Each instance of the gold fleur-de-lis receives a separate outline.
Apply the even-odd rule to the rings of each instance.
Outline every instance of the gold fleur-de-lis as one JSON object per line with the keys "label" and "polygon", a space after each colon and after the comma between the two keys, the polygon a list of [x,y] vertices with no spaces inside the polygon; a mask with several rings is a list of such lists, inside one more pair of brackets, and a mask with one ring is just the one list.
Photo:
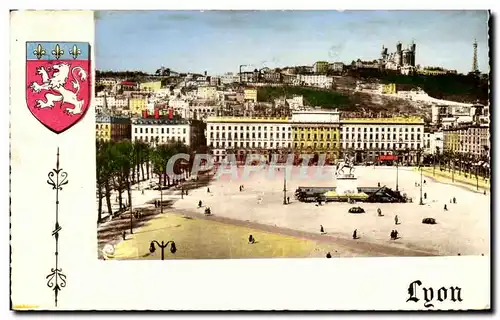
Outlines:
{"label": "gold fleur-de-lis", "polygon": [[73,57],[73,59],[76,59],[80,54],[81,56],[81,49],[79,48],[75,45],[71,48],[73,49],[70,49],[70,53]]}
{"label": "gold fleur-de-lis", "polygon": [[55,48],[56,49],[52,50],[52,55],[54,55],[57,60],[64,54],[64,50],[62,50],[59,45],[60,44],[56,44]]}
{"label": "gold fleur-de-lis", "polygon": [[46,50],[40,45],[42,44],[38,44],[36,48],[33,52],[33,53],[37,58],[39,61],[45,54],[46,56]]}

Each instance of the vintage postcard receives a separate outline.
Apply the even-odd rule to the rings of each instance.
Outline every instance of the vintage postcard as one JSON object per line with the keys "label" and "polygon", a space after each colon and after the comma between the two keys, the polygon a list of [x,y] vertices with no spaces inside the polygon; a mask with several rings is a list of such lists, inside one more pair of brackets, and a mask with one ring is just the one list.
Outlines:
{"label": "vintage postcard", "polygon": [[492,135],[488,11],[233,11],[169,11],[11,11],[11,105],[11,309],[17,310],[490,310]]}

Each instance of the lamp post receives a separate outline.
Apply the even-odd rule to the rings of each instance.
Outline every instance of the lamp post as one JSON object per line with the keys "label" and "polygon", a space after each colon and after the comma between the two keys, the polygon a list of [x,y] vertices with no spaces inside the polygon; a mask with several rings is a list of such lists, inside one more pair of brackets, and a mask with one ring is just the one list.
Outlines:
{"label": "lamp post", "polygon": [[155,246],[155,244],[161,248],[161,260],[164,260],[164,250],[170,243],[170,251],[173,255],[177,251],[176,246],[174,241],[167,241],[166,243],[163,241],[161,241],[161,245],[158,241],[154,240],[152,242],[151,240],[149,251],[152,253],[154,253],[156,249]]}
{"label": "lamp post", "polygon": [[160,189],[160,213],[163,213],[163,198],[162,185],[161,182],[159,187]]}
{"label": "lamp post", "polygon": [[398,170],[399,156],[397,156],[396,163],[396,191],[400,191],[398,189]]}
{"label": "lamp post", "polygon": [[287,204],[286,197],[286,166],[285,164],[284,171],[284,178],[283,195],[283,205],[286,205]]}
{"label": "lamp post", "polygon": [[422,181],[423,177],[423,168],[421,164],[420,167],[420,179],[421,177],[420,182],[421,180],[420,185],[420,200],[419,205],[424,205],[423,200],[422,194],[423,189],[423,185]]}
{"label": "lamp post", "polygon": [[436,155],[436,151],[435,149],[433,156],[433,176],[435,176],[435,161]]}

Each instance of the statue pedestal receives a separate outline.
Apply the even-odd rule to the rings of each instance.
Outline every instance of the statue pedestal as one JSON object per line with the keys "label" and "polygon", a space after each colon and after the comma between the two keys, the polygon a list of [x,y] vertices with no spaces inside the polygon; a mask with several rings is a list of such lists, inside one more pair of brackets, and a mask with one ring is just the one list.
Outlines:
{"label": "statue pedestal", "polygon": [[339,195],[350,194],[357,194],[358,192],[357,179],[353,174],[344,174],[337,176],[336,181],[337,179],[337,184],[335,192]]}

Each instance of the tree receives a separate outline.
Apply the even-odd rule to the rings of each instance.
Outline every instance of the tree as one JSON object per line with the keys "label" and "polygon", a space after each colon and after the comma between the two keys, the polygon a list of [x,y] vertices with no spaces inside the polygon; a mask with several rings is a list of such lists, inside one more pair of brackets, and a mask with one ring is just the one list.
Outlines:
{"label": "tree", "polygon": [[113,178],[113,173],[114,161],[111,152],[112,142],[102,142],[96,141],[96,164],[97,186],[99,200],[98,215],[98,221],[102,220],[102,190],[104,187],[104,197],[106,198],[106,202],[109,215],[111,216],[113,215],[110,196],[111,192],[111,188],[110,183]]}
{"label": "tree", "polygon": [[105,89],[105,85],[101,84],[96,84],[95,87],[95,92],[97,93],[103,91]]}

